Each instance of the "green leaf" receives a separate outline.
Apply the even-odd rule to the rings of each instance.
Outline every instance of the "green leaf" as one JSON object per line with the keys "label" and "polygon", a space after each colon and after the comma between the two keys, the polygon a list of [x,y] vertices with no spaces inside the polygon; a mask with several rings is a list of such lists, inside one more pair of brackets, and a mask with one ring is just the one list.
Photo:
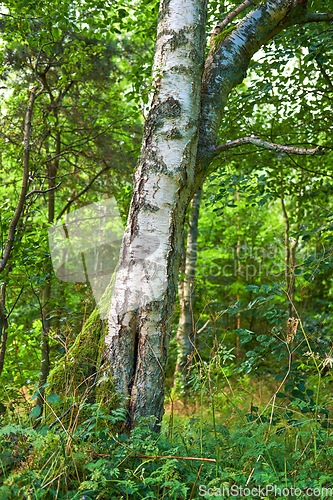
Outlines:
{"label": "green leaf", "polygon": [[35,418],[39,417],[40,413],[41,414],[42,409],[39,405],[35,405],[30,414],[30,418]]}
{"label": "green leaf", "polygon": [[260,287],[255,285],[249,285],[245,287],[245,290],[248,291],[253,291],[254,293],[258,293],[260,289]]}
{"label": "green leaf", "polygon": [[58,394],[54,393],[51,394],[46,397],[46,398],[49,403],[54,405],[58,405],[60,402],[60,398]]}

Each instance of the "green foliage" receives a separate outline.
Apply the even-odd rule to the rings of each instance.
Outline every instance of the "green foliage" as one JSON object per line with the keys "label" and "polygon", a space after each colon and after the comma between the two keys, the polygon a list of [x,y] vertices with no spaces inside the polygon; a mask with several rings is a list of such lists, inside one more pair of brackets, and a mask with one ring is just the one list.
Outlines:
{"label": "green foliage", "polygon": [[[294,157],[249,146],[229,151],[213,162],[217,170],[206,183],[201,210],[197,273],[192,304],[196,329],[205,328],[197,338],[187,401],[169,401],[167,406],[189,405],[190,418],[169,409],[160,436],[151,433],[147,420],[129,436],[121,432],[128,415],[120,406],[107,370],[102,373],[103,324],[94,305],[88,284],[63,284],[53,276],[47,242],[51,179],[55,179],[54,217],[110,195],[115,197],[125,221],[131,197],[131,177],[139,149],[143,113],[148,100],[158,1],[37,2],[18,0],[2,2],[5,14],[1,16],[0,195],[0,233],[6,236],[17,202],[22,175],[23,124],[29,88],[42,79],[45,90],[35,103],[29,186],[29,193],[14,242],[10,263],[0,281],[6,288],[9,317],[6,357],[0,381],[0,499],[199,499],[199,484],[215,490],[217,499],[221,488],[274,485],[278,488],[298,487],[306,499],[306,488],[332,485],[331,363],[332,343],[332,121],[331,117],[332,29],[319,23],[292,28],[265,47],[252,62],[246,80],[232,92],[221,128],[219,142],[255,135],[272,142],[304,147],[325,146],[324,157]],[[47,302],[51,366],[49,381],[40,388],[37,383],[40,367],[40,341],[43,331],[43,294],[49,284],[53,292]],[[283,201],[288,216],[290,245],[296,240],[296,266],[285,266],[286,224],[280,207]],[[209,2],[208,31],[225,16],[221,2]],[[41,389],[45,391],[46,409],[39,421],[39,407],[33,406]],[[234,29],[232,25],[215,39],[216,46]],[[294,298],[290,296],[288,282],[295,276]],[[311,9],[323,10],[324,2],[312,2]],[[177,458],[209,458],[215,463]],[[290,310],[297,323],[288,324]]]}
{"label": "green foliage", "polygon": [[[234,356],[221,346],[214,354],[209,365],[201,361],[193,367],[193,390],[199,394],[200,403],[197,412],[188,417],[171,413],[165,417],[162,432],[159,436],[151,432],[148,419],[143,420],[133,431],[130,437],[122,433],[121,428],[127,417],[125,410],[120,409],[105,413],[100,405],[84,403],[81,410],[87,418],[79,420],[75,409],[70,426],[65,427],[59,414],[51,428],[45,425],[32,429],[27,422],[3,421],[0,431],[0,459],[2,473],[0,477],[0,497],[6,499],[88,499],[128,498],[132,500],[146,498],[184,500],[189,498],[199,473],[200,478],[194,489],[192,498],[210,498],[200,493],[212,488],[217,498],[228,498],[221,490],[235,488],[265,488],[269,485],[282,489],[298,488],[306,496],[307,488],[328,488],[333,478],[331,455],[332,444],[331,419],[327,390],[318,373],[309,376],[300,359],[292,365],[287,376],[281,373],[276,377],[283,380],[275,385],[274,393],[255,406],[247,394],[253,391],[248,379],[241,381],[225,376]],[[57,397],[51,402],[56,413]],[[276,498],[274,494],[267,494],[266,499]]]}
{"label": "green foliage", "polygon": [[[55,278],[51,264],[47,237],[50,224],[61,214],[109,196],[116,199],[122,217],[126,220],[131,195],[132,175],[137,156],[142,124],[141,111],[143,103],[139,97],[146,85],[145,79],[150,68],[151,56],[145,57],[145,70],[140,73],[141,59],[152,44],[144,38],[155,23],[154,18],[147,19],[157,8],[153,1],[141,15],[141,36],[135,30],[135,13],[143,7],[139,1],[135,7],[118,2],[65,2],[61,4],[42,2],[34,5],[30,2],[10,1],[2,3],[1,25],[2,39],[0,50],[1,67],[0,144],[0,207],[1,257],[5,245],[9,226],[17,205],[18,189],[22,181],[22,146],[24,139],[24,118],[30,89],[34,85],[45,88],[35,103],[32,121],[28,193],[20,222],[17,227],[9,262],[0,280],[0,286],[5,285],[5,304],[9,313],[7,333],[8,337],[4,367],[1,376],[1,403],[6,402],[13,408],[25,403],[27,412],[31,411],[30,397],[35,391],[35,386],[40,370],[41,337],[47,331],[51,367],[72,347],[86,317],[95,309],[89,284],[64,283]],[[86,380],[100,361],[101,322],[97,319],[90,337],[91,347],[81,356],[74,379]],[[57,379],[57,393],[62,394],[59,385],[66,386],[68,378]],[[134,85],[135,93],[128,96]]]}

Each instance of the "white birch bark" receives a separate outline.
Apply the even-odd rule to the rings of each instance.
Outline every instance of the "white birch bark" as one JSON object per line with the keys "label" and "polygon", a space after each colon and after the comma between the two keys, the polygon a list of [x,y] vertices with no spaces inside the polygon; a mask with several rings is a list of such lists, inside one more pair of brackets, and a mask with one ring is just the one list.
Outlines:
{"label": "white birch bark", "polygon": [[150,109],[146,123],[140,158],[135,176],[134,191],[119,260],[108,322],[108,333],[105,339],[106,355],[110,365],[116,390],[127,402],[131,426],[140,417],[154,415],[159,423],[163,413],[164,387],[164,371],[167,357],[168,329],[176,294],[181,244],[185,212],[193,189],[197,147],[201,81],[205,43],[206,0],[162,0],[160,6],[159,20],[153,72],[154,91],[150,100]]}
{"label": "white birch bark", "polygon": [[[316,15],[308,14],[306,8],[307,0],[267,0],[247,14],[230,34],[223,38],[223,32],[212,40],[210,51],[206,59],[202,85],[202,98],[198,157],[198,174],[201,169],[200,165],[207,167],[212,158],[210,153],[216,144],[219,128],[223,119],[224,108],[231,90],[237,85],[241,83],[245,76],[252,57],[261,47],[284,29],[292,25],[316,21]],[[326,14],[326,21],[331,21],[331,14]],[[320,19],[325,20],[325,14]]]}

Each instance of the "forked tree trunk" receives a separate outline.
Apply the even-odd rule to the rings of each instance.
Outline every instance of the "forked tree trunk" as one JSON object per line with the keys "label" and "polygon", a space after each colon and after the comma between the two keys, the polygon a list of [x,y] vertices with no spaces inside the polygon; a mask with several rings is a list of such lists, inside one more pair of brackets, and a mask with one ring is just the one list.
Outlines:
{"label": "forked tree trunk", "polygon": [[206,61],[202,81],[201,74],[205,44],[206,0],[161,0],[153,73],[154,88],[144,134],[141,155],[136,172],[133,195],[111,302],[108,333],[105,338],[106,358],[112,371],[116,390],[127,403],[130,428],[142,417],[155,416],[157,429],[163,414],[165,368],[167,359],[169,326],[176,294],[185,213],[189,200],[209,171],[208,167],[216,152],[217,135],[223,116],[223,110],[231,90],[243,80],[253,54],[283,29],[293,24],[310,22],[315,19],[308,15],[305,9],[306,0],[274,0],[263,3],[244,18],[230,35],[215,37]]}

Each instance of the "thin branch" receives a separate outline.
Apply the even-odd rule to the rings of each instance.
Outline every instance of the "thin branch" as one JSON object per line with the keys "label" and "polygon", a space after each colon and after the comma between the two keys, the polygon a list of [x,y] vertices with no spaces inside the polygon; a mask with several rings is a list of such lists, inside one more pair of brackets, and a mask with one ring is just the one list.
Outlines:
{"label": "thin branch", "polygon": [[8,319],[12,313],[21,295],[24,290],[24,286],[23,286],[20,291],[17,297],[16,298],[14,303],[6,317]]}
{"label": "thin branch", "polygon": [[240,13],[250,6],[254,1],[255,0],[246,0],[231,12],[218,24],[214,27],[214,32],[213,30],[212,38],[216,36],[223,31],[226,26]]}
{"label": "thin branch", "polygon": [[26,199],[32,195],[35,194],[44,194],[48,192],[56,190],[62,183],[60,181],[56,186],[48,189],[42,190],[35,189],[27,194],[26,197]]}
{"label": "thin branch", "polygon": [[312,156],[317,155],[321,155],[325,154],[324,148],[320,146],[312,149],[307,149],[290,146],[286,146],[279,144],[273,143],[263,140],[258,137],[244,137],[226,143],[221,145],[209,148],[205,155],[205,159],[212,159],[217,156],[222,152],[246,144],[251,144],[267,149],[277,152],[283,152],[288,154],[301,155],[308,155]]}
{"label": "thin branch", "polygon": [[44,89],[44,84],[41,80],[38,73],[38,66],[42,51],[46,45],[54,44],[54,41],[50,41],[52,42],[48,42],[42,45],[37,56],[36,62],[34,70],[36,80],[37,80],[40,85],[40,88],[36,95],[37,98],[43,91]]}
{"label": "thin branch", "polygon": [[192,500],[194,494],[195,488],[201,472],[203,465],[204,464],[201,464],[199,469],[194,483],[191,491],[190,498],[189,500]]}
{"label": "thin branch", "polygon": [[56,220],[59,220],[61,217],[71,205],[72,203],[81,197],[84,193],[88,191],[93,183],[98,177],[111,168],[110,166],[105,166],[101,171],[97,173],[83,190],[82,190],[75,196],[70,199],[65,206],[61,211],[58,216]]}
{"label": "thin branch", "polygon": [[193,457],[173,456],[153,456],[136,454],[135,456],[139,458],[156,459],[174,459],[183,460],[198,461],[216,463],[216,459],[201,458]]}
{"label": "thin branch", "polygon": [[310,169],[306,168],[305,167],[298,164],[295,160],[295,159],[288,155],[290,160],[291,160],[296,167],[306,172],[316,175],[320,176],[329,177],[333,178],[333,175],[327,172],[323,172]]}
{"label": "thin branch", "polygon": [[209,323],[210,321],[210,319],[208,319],[205,323],[196,333],[196,335],[199,335],[206,327]]}
{"label": "thin branch", "polygon": [[312,13],[306,12],[305,16],[302,18],[295,24],[303,24],[311,22],[329,22],[333,21],[333,14],[332,12],[328,13]]}
{"label": "thin branch", "polygon": [[[78,139],[67,146],[59,153],[54,155],[50,158],[45,161],[42,165],[44,165],[49,162],[53,161],[58,158],[59,158],[69,152],[73,154],[83,154],[83,150],[77,150],[87,143],[93,141],[104,134],[113,126],[125,120],[126,118],[121,119],[117,120],[109,125],[101,132],[97,133],[93,136],[89,136],[84,138]],[[55,138],[50,132],[50,137]]]}
{"label": "thin branch", "polygon": [[[216,463],[216,459],[201,458],[195,457],[172,456],[152,456],[148,455],[134,454],[133,456],[138,458],[155,459],[172,459],[183,460],[198,461]],[[104,454],[94,453],[95,456],[104,457],[108,457],[113,456],[108,454]]]}

